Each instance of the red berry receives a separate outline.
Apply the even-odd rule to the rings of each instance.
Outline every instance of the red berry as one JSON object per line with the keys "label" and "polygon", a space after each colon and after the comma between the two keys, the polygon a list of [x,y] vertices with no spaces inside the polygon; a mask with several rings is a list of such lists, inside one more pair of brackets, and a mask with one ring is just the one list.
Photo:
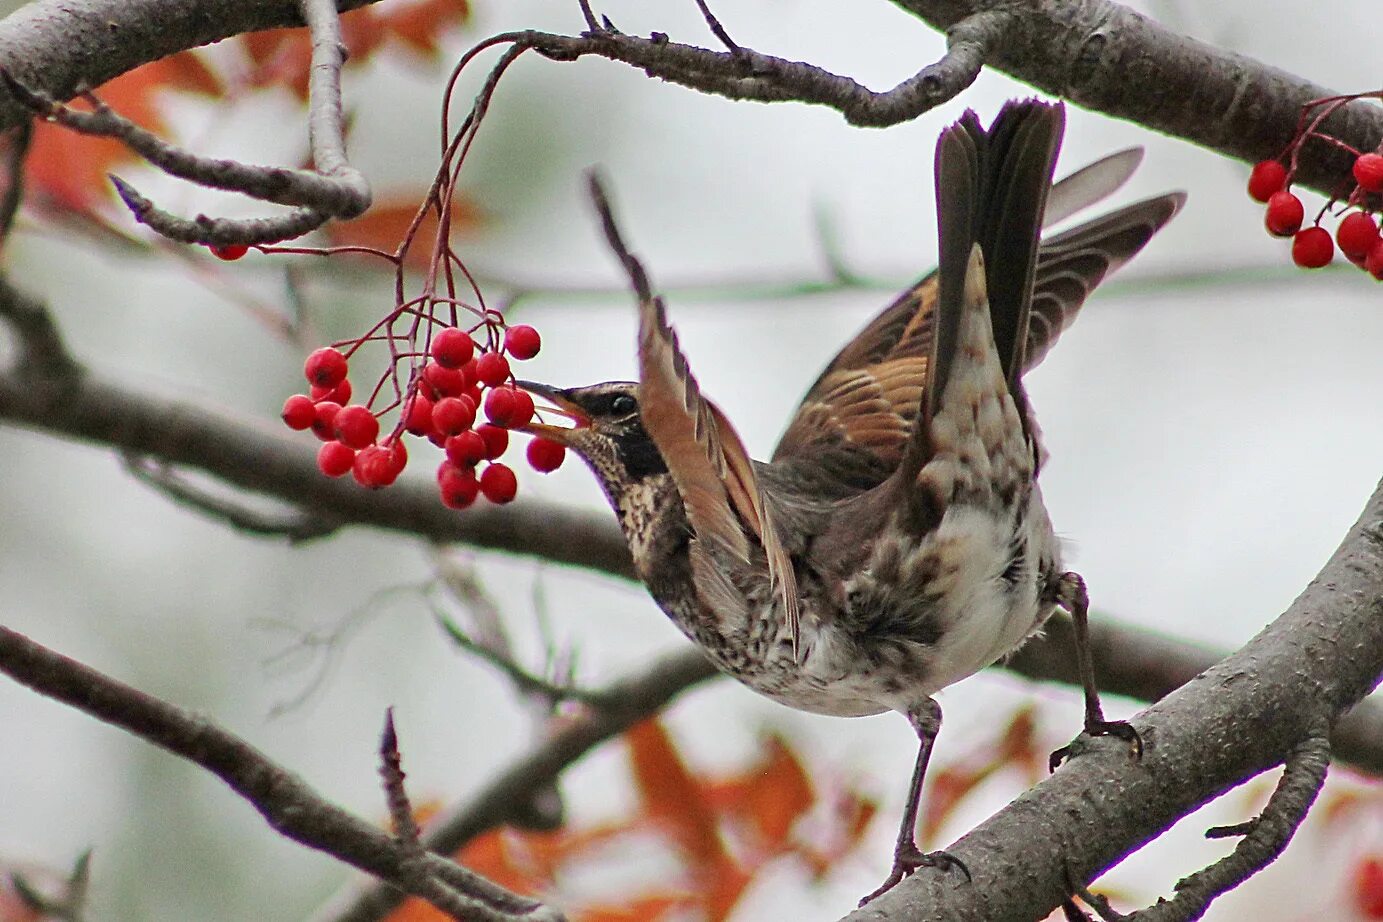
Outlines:
{"label": "red berry", "polygon": [[333,388],[346,378],[348,370],[348,362],[344,355],[332,347],[322,347],[310,354],[305,363],[304,370],[305,376],[309,383],[320,387]]}
{"label": "red berry", "polygon": [[310,388],[310,396],[315,401],[326,399],[344,405],[349,403],[353,389],[348,379],[344,379],[334,387],[322,387],[314,385]]}
{"label": "red berry", "polygon": [[432,431],[433,427],[432,415],[434,404],[421,393],[416,393],[408,404],[405,413],[405,430],[414,435],[425,435]]}
{"label": "red berry", "polygon": [[562,444],[543,438],[534,438],[528,445],[526,453],[529,465],[535,470],[541,473],[547,473],[556,470],[564,461],[566,450]]}
{"label": "red berry", "polygon": [[1379,241],[1369,252],[1364,261],[1364,269],[1370,273],[1375,279],[1383,281],[1383,241]]}
{"label": "red berry", "polygon": [[1357,262],[1365,258],[1375,243],[1381,240],[1377,224],[1369,214],[1356,211],[1344,216],[1336,232],[1336,239],[1342,252],[1348,258]]}
{"label": "red berry", "polygon": [[485,411],[487,416],[495,425],[510,429],[522,427],[532,420],[534,413],[533,399],[525,392],[508,386],[493,388],[485,398]]}
{"label": "red berry", "polygon": [[315,418],[311,425],[312,430],[318,438],[324,441],[330,441],[335,439],[334,421],[337,414],[341,409],[340,405],[331,401],[320,401],[315,406]]}
{"label": "red berry", "polygon": [[356,455],[354,450],[338,441],[327,441],[319,449],[317,457],[317,464],[320,471],[328,477],[339,477],[352,470]]}
{"label": "red berry", "polygon": [[486,447],[485,458],[491,460],[498,458],[506,452],[509,442],[509,434],[507,430],[490,424],[485,424],[477,427],[474,431],[478,433],[484,441]]}
{"label": "red berry", "polygon": [[480,490],[480,486],[473,470],[467,467],[459,467],[449,462],[443,462],[438,470],[437,477],[439,490],[443,504],[452,509],[464,509],[473,504]]}
{"label": "red berry", "polygon": [[516,496],[518,484],[516,476],[513,470],[503,463],[491,463],[482,473],[479,480],[480,490],[489,501],[498,504],[503,504],[511,501]]}
{"label": "red berry", "polygon": [[1361,187],[1370,192],[1383,192],[1383,156],[1376,153],[1366,153],[1359,156],[1354,163],[1352,171],[1355,179]]}
{"label": "red berry", "polygon": [[1299,230],[1304,217],[1304,207],[1300,199],[1291,192],[1281,191],[1273,194],[1268,200],[1264,224],[1272,235],[1284,237],[1293,235]]}
{"label": "red berry", "polygon": [[1292,245],[1292,259],[1298,266],[1311,269],[1324,267],[1332,261],[1334,250],[1334,243],[1328,231],[1324,227],[1314,226],[1300,231],[1295,235]]}
{"label": "red berry", "polygon": [[367,407],[360,405],[350,405],[342,408],[335,416],[333,426],[337,439],[350,447],[359,450],[373,444],[379,433],[379,421]]}
{"label": "red berry", "polygon": [[471,428],[475,421],[475,405],[467,395],[458,397],[445,397],[435,403],[432,408],[432,422],[434,431],[442,435],[455,435]]}
{"label": "red berry", "polygon": [[408,462],[408,450],[401,438],[387,439],[381,446],[388,452],[389,463],[392,473],[391,482],[399,476],[406,467]]}
{"label": "red berry", "polygon": [[225,245],[214,245],[209,248],[214,256],[220,259],[227,261],[233,261],[242,258],[248,251],[249,247],[244,244],[227,244]]}
{"label": "red berry", "polygon": [[1355,906],[1363,913],[1364,918],[1372,920],[1383,919],[1383,855],[1369,855],[1361,859],[1355,866],[1353,878],[1353,894]]}
{"label": "red berry", "polygon": [[479,432],[472,430],[461,433],[446,440],[445,445],[445,450],[448,460],[455,465],[462,467],[473,467],[487,457],[487,446],[484,438]]}
{"label": "red berry", "polygon": [[523,360],[532,359],[541,349],[541,338],[537,330],[530,325],[523,324],[507,328],[505,335],[505,350],[516,359]]}
{"label": "red berry", "polygon": [[474,352],[474,342],[468,333],[456,328],[447,328],[438,332],[432,339],[429,351],[433,359],[445,368],[460,368],[470,361]]}
{"label": "red berry", "polygon": [[475,369],[476,378],[482,383],[491,387],[498,386],[508,379],[510,372],[508,361],[503,355],[497,352],[487,352],[476,358]]}
{"label": "red berry", "polygon": [[470,384],[471,380],[463,368],[448,368],[435,362],[431,362],[423,368],[423,380],[432,389],[434,400],[449,396],[453,397],[461,395]]}
{"label": "red berry", "polygon": [[281,415],[284,422],[291,429],[299,431],[305,430],[311,427],[316,418],[316,408],[311,398],[302,394],[296,394],[289,397],[284,403]]}
{"label": "red berry", "polygon": [[356,481],[363,486],[371,488],[381,488],[392,484],[398,475],[391,451],[387,448],[377,445],[370,445],[357,453],[352,468],[352,473]]}
{"label": "red berry", "polygon": [[1248,183],[1248,192],[1253,199],[1260,202],[1267,202],[1272,195],[1284,189],[1287,179],[1287,170],[1283,164],[1275,160],[1264,160],[1256,164],[1252,169]]}

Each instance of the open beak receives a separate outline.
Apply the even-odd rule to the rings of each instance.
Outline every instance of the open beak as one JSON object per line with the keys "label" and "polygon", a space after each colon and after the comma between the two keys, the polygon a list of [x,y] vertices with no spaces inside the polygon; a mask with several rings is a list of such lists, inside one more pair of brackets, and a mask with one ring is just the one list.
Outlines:
{"label": "open beak", "polygon": [[586,428],[590,425],[590,420],[574,402],[567,398],[563,390],[547,385],[530,381],[518,380],[514,383],[525,391],[548,402],[551,406],[538,406],[538,413],[545,415],[554,415],[572,421],[572,426],[557,426],[535,420],[522,427],[522,431],[545,438],[563,445],[572,445],[571,436],[573,432]]}

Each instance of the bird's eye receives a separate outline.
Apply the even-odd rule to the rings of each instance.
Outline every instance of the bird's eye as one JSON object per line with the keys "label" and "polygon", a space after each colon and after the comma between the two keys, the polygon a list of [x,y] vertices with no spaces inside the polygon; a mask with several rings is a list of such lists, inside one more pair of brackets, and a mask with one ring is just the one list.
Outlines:
{"label": "bird's eye", "polygon": [[637,403],[635,399],[628,395],[619,395],[614,398],[610,405],[612,413],[620,415],[628,414],[634,412],[637,408]]}

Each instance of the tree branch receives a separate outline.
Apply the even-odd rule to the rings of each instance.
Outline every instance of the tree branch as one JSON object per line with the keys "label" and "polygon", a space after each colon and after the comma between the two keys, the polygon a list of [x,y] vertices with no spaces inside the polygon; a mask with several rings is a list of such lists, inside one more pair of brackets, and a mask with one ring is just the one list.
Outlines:
{"label": "tree branch", "polygon": [[322,799],[301,778],[277,764],[243,740],[203,718],[134,689],[80,663],[56,653],[10,629],[0,626],[0,670],[25,686],[132,733],[210,771],[256,808],[275,831],[304,845],[326,853],[382,879],[405,892],[422,897],[459,920],[559,922],[561,914],[529,898],[519,896],[439,856],[420,852],[415,845],[404,844]]}
{"label": "tree branch", "polygon": [[[0,62],[28,88],[56,100],[69,100],[85,88],[95,87],[134,68],[184,50],[210,44],[238,34],[272,28],[305,25],[298,0],[62,0],[34,0],[0,21]],[[29,119],[28,110],[7,95],[0,99],[0,131]],[[371,4],[377,0],[337,0],[336,8],[343,12]]]}
{"label": "tree branch", "polygon": [[[1041,90],[1095,111],[1184,139],[1221,154],[1251,163],[1279,156],[1291,140],[1304,104],[1336,92],[1245,56],[1226,51],[1168,30],[1146,17],[1110,0],[1025,0],[891,0],[938,30],[946,31],[982,12],[1001,9],[1011,14],[1008,26],[993,42],[985,63]],[[1327,133],[1360,150],[1375,150],[1383,136],[1383,107],[1357,101],[1339,110],[1320,127]],[[1310,144],[1295,181],[1334,196],[1350,174],[1350,158],[1344,152],[1324,144]]]}
{"label": "tree branch", "polygon": [[945,850],[972,870],[974,886],[957,887],[944,875],[919,872],[848,919],[942,918],[959,922],[999,918],[1042,918],[1068,897],[1069,876],[1081,882],[1094,878],[1201,805],[1288,758],[1376,686],[1383,668],[1383,486],[1381,482],[1354,527],[1321,572],[1285,613],[1241,649],[1139,715],[1134,722],[1146,747],[1141,761],[1132,760],[1122,742],[1084,739],[1084,753]]}

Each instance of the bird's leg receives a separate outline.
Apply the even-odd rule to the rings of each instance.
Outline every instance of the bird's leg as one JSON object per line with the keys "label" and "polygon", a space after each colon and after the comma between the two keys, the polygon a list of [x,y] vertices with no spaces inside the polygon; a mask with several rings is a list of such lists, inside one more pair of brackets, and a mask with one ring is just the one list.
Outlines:
{"label": "bird's leg", "polygon": [[924,779],[934,742],[941,725],[942,714],[939,704],[929,697],[924,703],[906,714],[919,739],[919,748],[896,845],[892,870],[882,885],[859,902],[863,906],[890,889],[919,867],[936,866],[944,869],[957,868],[970,880],[970,873],[961,861],[943,850],[924,854],[917,846],[915,840],[915,831]]}
{"label": "bird's leg", "polygon": [[[1078,670],[1083,689],[1085,710],[1084,733],[1091,736],[1104,735],[1114,736],[1129,742],[1137,757],[1142,756],[1142,742],[1136,730],[1127,721],[1109,721],[1104,718],[1095,679],[1088,624],[1089,596],[1084,580],[1073,571],[1061,575],[1056,584],[1055,603],[1072,615]],[[1053,771],[1072,752],[1069,745],[1052,752],[1048,768]]]}

